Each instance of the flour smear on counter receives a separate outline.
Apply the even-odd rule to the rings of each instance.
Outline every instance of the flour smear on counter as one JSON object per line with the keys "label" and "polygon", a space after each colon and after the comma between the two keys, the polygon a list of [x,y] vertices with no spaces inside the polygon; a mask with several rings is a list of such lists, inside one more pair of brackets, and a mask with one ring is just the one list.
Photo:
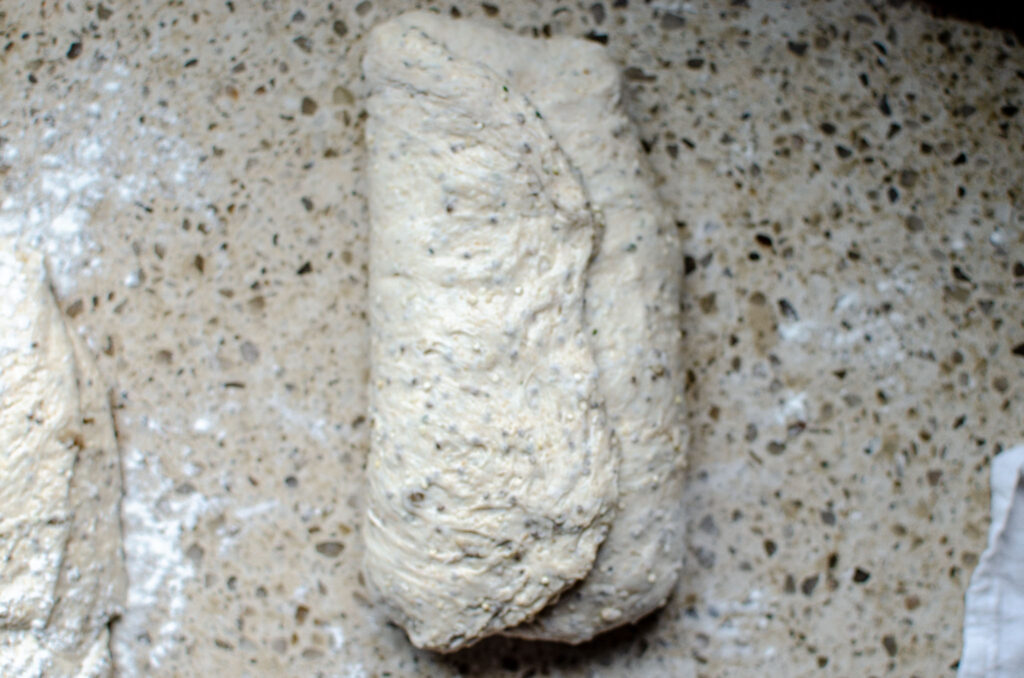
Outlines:
{"label": "flour smear on counter", "polygon": [[[0,234],[44,253],[57,300],[65,302],[77,291],[80,280],[104,273],[104,252],[91,235],[103,226],[103,214],[146,210],[146,203],[160,197],[180,201],[181,187],[202,181],[198,152],[179,138],[161,131],[176,124],[175,114],[161,107],[147,112],[144,124],[113,104],[96,102],[82,106],[60,104],[39,114],[37,123],[46,129],[43,133],[14,134],[0,121],[0,230]],[[119,675],[141,676],[158,666],[178,641],[179,621],[187,603],[183,594],[186,581],[196,573],[179,540],[182,532],[193,528],[199,516],[212,507],[200,494],[179,495],[151,452],[133,448],[121,448],[126,493],[122,502],[125,559],[129,582],[125,614],[116,624],[111,643]],[[121,80],[95,80],[88,84],[107,96],[124,88]],[[140,284],[136,273],[129,273],[122,282],[130,288]],[[131,127],[137,143],[122,144],[126,127]],[[113,73],[123,79],[129,72],[121,66],[114,66]],[[205,213],[202,203],[184,206]],[[159,426],[153,418],[147,425]]]}

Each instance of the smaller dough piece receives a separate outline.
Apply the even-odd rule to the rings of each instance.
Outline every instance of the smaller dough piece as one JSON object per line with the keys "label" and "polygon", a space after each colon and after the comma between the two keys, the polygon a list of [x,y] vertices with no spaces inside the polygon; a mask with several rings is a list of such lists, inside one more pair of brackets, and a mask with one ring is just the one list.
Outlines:
{"label": "smaller dough piece", "polygon": [[121,474],[107,392],[95,362],[80,339],[68,330],[50,290],[42,257],[7,240],[0,241],[0,675],[57,678],[88,678],[111,675],[108,624],[120,613],[125,593],[120,521]]}

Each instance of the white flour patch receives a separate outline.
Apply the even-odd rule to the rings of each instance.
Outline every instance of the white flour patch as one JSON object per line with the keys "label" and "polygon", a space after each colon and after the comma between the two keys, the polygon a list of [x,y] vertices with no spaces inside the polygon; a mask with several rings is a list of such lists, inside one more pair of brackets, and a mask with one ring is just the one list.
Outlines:
{"label": "white flour patch", "polygon": [[[62,103],[39,114],[29,132],[14,137],[4,133],[7,126],[0,122],[0,165],[7,169],[0,187],[0,235],[8,236],[45,254],[56,293],[62,299],[73,293],[80,278],[92,275],[103,263],[102,249],[92,237],[97,215],[142,209],[139,205],[156,197],[173,197],[186,182],[198,182],[199,153],[183,141],[162,132],[158,127],[140,122],[143,118],[161,122],[160,112],[128,111],[118,106],[95,103],[82,107]],[[119,81],[92,82],[98,97],[107,96]],[[127,75],[127,69],[115,67],[117,75]]]}
{"label": "white flour patch", "polygon": [[[136,449],[126,450],[123,463],[125,491],[122,507],[125,532],[124,543],[129,584],[125,613],[116,626],[112,641],[112,648],[117,664],[124,675],[133,676],[148,675],[150,667],[159,667],[178,644],[181,616],[186,608],[185,587],[196,574],[194,563],[186,557],[181,543],[183,536],[194,530],[200,517],[216,507],[217,503],[194,491],[182,494],[176,491],[173,481],[162,473],[157,456]],[[156,635],[145,629],[159,629]]]}

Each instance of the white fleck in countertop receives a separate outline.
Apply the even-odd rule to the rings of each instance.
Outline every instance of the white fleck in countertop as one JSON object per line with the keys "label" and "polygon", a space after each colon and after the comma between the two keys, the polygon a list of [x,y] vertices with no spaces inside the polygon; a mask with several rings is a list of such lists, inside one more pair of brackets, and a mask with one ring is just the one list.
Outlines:
{"label": "white fleck in countertop", "polygon": [[361,186],[363,109],[358,65],[368,27],[414,3],[370,0],[311,6],[288,2],[4,2],[0,14],[0,233],[15,234],[48,253],[59,298],[110,379],[125,470],[124,518],[131,584],[127,613],[116,629],[115,651],[121,675],[568,676],[953,675],[959,658],[963,591],[983,546],[988,517],[988,463],[994,453],[1024,438],[1024,113],[1024,51],[1014,35],[952,18],[936,19],[912,2],[547,2],[443,3],[442,10],[538,34],[586,35],[603,42],[624,66],[633,114],[686,244],[685,325],[691,436],[689,550],[681,583],[669,607],[649,620],[577,648],[498,639],[446,658],[412,650],[399,630],[376,617],[358,577],[362,468],[366,447],[366,209]]}

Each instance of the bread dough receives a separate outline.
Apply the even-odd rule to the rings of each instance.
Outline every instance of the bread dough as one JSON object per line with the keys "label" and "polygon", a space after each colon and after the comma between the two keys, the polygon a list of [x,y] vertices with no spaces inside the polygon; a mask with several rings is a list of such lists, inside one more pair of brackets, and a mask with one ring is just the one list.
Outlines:
{"label": "bread dough", "polygon": [[[532,40],[470,22],[448,20],[427,12],[407,13],[376,31],[387,39],[371,46],[370,59],[395,59],[390,77],[401,82],[410,64],[410,41],[431,45],[436,52],[429,64],[435,84],[449,88],[441,94],[413,84],[401,93],[400,104],[409,116],[399,126],[419,144],[438,123],[438,111],[414,111],[424,97],[441,96],[446,111],[457,105],[472,115],[466,125],[479,121],[480,129],[457,141],[461,151],[446,155],[442,142],[430,158],[441,167],[434,176],[426,172],[407,188],[387,194],[371,193],[374,239],[377,244],[378,210],[402,206],[405,226],[398,231],[402,239],[416,234],[416,229],[446,223],[445,214],[425,216],[419,201],[432,191],[439,205],[444,199],[442,171],[462,168],[467,156],[460,153],[502,133],[508,138],[494,141],[514,147],[523,132],[515,127],[494,127],[484,116],[500,101],[524,96],[542,134],[550,134],[558,147],[554,152],[570,166],[596,219],[595,246],[584,273],[584,324],[597,368],[597,392],[589,397],[603,404],[613,436],[611,464],[621,449],[615,522],[586,578],[532,620],[503,632],[522,637],[582,642],[607,629],[636,620],[665,602],[676,582],[683,555],[682,487],[685,439],[679,311],[682,257],[677,231],[658,200],[651,174],[639,152],[635,130],[621,107],[618,69],[597,44],[572,39]],[[488,248],[497,236],[484,225],[488,212],[463,214],[458,226]],[[441,299],[435,309],[417,308],[403,317],[416,327],[421,314],[443,314],[449,323],[476,312]],[[495,173],[475,170],[468,176],[478,182],[469,190],[509,192]],[[501,94],[479,86],[465,87],[469,70],[485,74],[489,82],[501,84]],[[389,149],[391,163],[418,165],[406,145],[397,143]],[[436,571],[419,570],[410,577],[421,592],[430,592]],[[373,352],[373,366],[391,369],[397,354]],[[402,246],[413,258],[424,258],[425,238]],[[371,163],[382,154],[380,132],[370,135]],[[461,618],[434,616],[429,623],[440,628],[461,623]],[[395,301],[375,288],[371,308]],[[449,271],[453,278],[472,275],[455,261]],[[394,470],[384,458],[384,471],[371,467],[371,477]],[[448,421],[462,422],[465,410],[459,406]],[[371,164],[372,179],[392,177]],[[414,259],[395,265],[399,271],[417,263]],[[379,255],[394,244],[387,240],[375,251]],[[371,102],[371,123],[380,115]],[[368,574],[378,563],[368,558]],[[403,396],[394,390],[388,395],[401,401]],[[475,634],[493,633],[488,625]],[[393,604],[390,590],[380,591]],[[429,529],[430,514],[421,517]]]}
{"label": "bread dough", "polygon": [[417,29],[392,21],[373,30],[363,68],[371,86],[367,140],[369,150],[371,358],[370,414],[373,428],[368,468],[365,575],[393,618],[404,627],[415,645],[447,652],[533,617],[562,591],[589,572],[610,520],[617,464],[596,392],[596,366],[583,318],[584,273],[593,248],[595,225],[579,180],[531,104],[488,69],[457,57]]}
{"label": "bread dough", "polygon": [[620,73],[604,48],[592,42],[566,38],[535,40],[467,21],[452,21],[428,12],[416,12],[396,19],[402,26],[417,27],[446,46],[459,59],[483,64],[533,103],[581,178],[591,206],[604,226],[599,245],[586,274],[586,322],[594,341],[599,389],[612,430],[621,448],[618,508],[612,528],[587,579],[530,624],[509,631],[510,635],[581,643],[599,632],[636,620],[665,603],[676,582],[684,555],[683,472],[686,437],[684,421],[680,308],[683,257],[679,237],[654,188],[654,178],[640,150],[637,133],[622,107]]}
{"label": "bread dough", "polygon": [[42,257],[33,252],[19,249],[11,240],[0,240],[0,675],[86,677],[111,675],[107,624],[120,612],[125,584],[121,546],[119,509],[121,475],[107,393],[96,365],[79,338],[68,330],[49,288]]}

